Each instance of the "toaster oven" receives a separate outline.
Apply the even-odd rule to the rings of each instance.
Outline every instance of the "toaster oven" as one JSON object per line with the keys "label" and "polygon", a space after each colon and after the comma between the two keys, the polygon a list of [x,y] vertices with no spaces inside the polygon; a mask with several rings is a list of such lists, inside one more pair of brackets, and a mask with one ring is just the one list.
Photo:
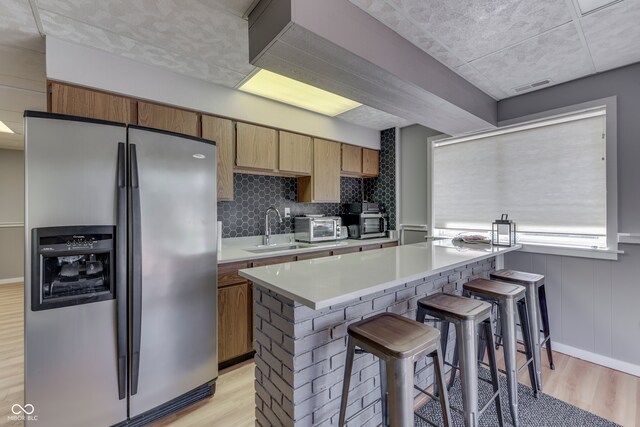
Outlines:
{"label": "toaster oven", "polygon": [[294,236],[296,241],[311,243],[336,240],[341,238],[341,217],[311,217],[301,216],[294,219]]}

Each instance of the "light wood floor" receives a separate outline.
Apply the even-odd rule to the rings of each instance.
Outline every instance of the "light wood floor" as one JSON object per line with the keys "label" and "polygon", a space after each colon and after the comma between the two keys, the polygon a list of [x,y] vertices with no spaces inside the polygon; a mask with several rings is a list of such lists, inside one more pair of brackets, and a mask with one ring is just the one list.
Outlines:
{"label": "light wood floor", "polygon": [[[543,355],[545,366],[543,371],[544,393],[567,402],[626,427],[640,427],[640,378],[596,365],[558,353],[554,353],[555,371],[550,370]],[[191,427],[202,426],[233,427],[254,426],[254,392],[253,379],[254,363],[246,362],[233,368],[221,372],[215,396],[156,422],[152,427]],[[0,285],[0,426],[8,425],[7,416],[13,403],[23,404],[23,284],[10,285]],[[526,370],[520,373],[520,382],[529,385]]]}

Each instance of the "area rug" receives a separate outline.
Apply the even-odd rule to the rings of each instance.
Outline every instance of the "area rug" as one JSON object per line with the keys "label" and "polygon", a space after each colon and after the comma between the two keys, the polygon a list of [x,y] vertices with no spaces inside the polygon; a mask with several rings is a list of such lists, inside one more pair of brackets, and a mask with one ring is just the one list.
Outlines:
{"label": "area rug", "polygon": [[[520,383],[518,387],[520,427],[621,427],[616,424],[562,401],[543,393],[536,399],[533,395],[531,388]],[[432,422],[442,425],[441,409],[438,401],[431,401],[417,411]],[[507,383],[505,376],[500,375],[501,397],[505,426],[513,426],[508,404]],[[480,427],[493,427],[498,426],[495,404],[491,404],[480,419]],[[458,375],[449,393],[450,403],[454,407],[462,408],[462,400],[460,380]],[[479,380],[479,393],[481,406],[488,401],[492,393],[491,385]],[[452,409],[453,427],[464,426],[462,414]],[[484,378],[490,379],[490,372],[482,367],[480,375]],[[415,426],[429,426],[419,418],[415,417]]]}

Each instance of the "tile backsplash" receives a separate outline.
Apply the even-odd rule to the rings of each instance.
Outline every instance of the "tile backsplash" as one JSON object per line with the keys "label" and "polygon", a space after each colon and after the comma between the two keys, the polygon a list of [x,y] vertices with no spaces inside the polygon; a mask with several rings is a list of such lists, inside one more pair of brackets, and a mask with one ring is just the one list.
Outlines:
{"label": "tile backsplash", "polygon": [[284,208],[290,207],[291,217],[307,213],[312,214],[337,215],[341,213],[342,203],[358,202],[362,200],[362,182],[364,181],[365,199],[383,203],[390,217],[390,227],[395,229],[395,138],[394,128],[381,132],[380,177],[363,179],[347,177],[341,177],[341,204],[333,203],[297,203],[297,178],[244,174],[238,173],[234,174],[234,201],[217,202],[218,220],[222,222],[222,238],[254,236],[264,234],[264,214],[270,206],[276,207],[283,215],[283,224],[278,224],[274,214],[270,214],[270,224],[273,234],[293,233],[292,218],[284,218]]}

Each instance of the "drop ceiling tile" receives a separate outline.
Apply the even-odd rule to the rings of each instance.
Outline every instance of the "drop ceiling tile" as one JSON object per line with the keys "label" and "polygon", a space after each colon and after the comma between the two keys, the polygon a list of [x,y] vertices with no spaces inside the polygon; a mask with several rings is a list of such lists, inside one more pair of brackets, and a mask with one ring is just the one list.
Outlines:
{"label": "drop ceiling tile", "polygon": [[46,88],[45,55],[39,52],[2,45],[0,45],[0,76],[0,84],[2,85],[22,88],[44,92]]}
{"label": "drop ceiling tile", "polygon": [[30,6],[28,0],[2,0],[0,7],[0,44],[41,52],[44,52],[44,38],[40,35]]}
{"label": "drop ceiling tile", "polygon": [[65,40],[86,45],[141,62],[169,69],[175,72],[196,78],[231,87],[237,85],[246,75],[196,58],[183,55],[152,45],[148,44],[90,25],[86,24],[52,12],[41,10],[40,15],[46,33]]}
{"label": "drop ceiling tile", "polygon": [[582,18],[581,22],[584,34],[597,70],[599,72],[633,63],[640,61],[640,1],[627,0],[608,7]]}
{"label": "drop ceiling tile", "polygon": [[0,133],[0,148],[10,149],[23,150],[24,148],[24,139],[23,135],[18,134]]}
{"label": "drop ceiling tile", "polygon": [[218,5],[228,11],[239,17],[243,17],[251,6],[257,1],[255,0],[198,0],[202,3],[207,6],[213,3]]}
{"label": "drop ceiling tile", "polygon": [[[151,2],[144,0],[114,0],[99,2],[88,2],[84,0],[38,0],[39,9],[62,15],[82,23],[100,28],[163,50],[169,51],[176,55],[197,60],[246,75],[255,69],[248,63],[248,36],[247,21],[229,12],[215,3],[196,0],[166,0],[159,2]],[[81,38],[78,43],[84,43]]]}
{"label": "drop ceiling tile", "polygon": [[[17,113],[18,112],[20,118],[24,110],[46,110],[46,97],[45,93],[40,93],[33,91],[12,88],[4,86],[0,86],[0,112],[7,111]],[[9,120],[18,122],[23,119],[19,118],[18,120]]]}
{"label": "drop ceiling tile", "polygon": [[509,96],[508,94],[486,77],[475,69],[472,65],[466,64],[454,69],[456,72],[465,79],[478,88],[495,99],[498,100],[506,98]]}
{"label": "drop ceiling tile", "polygon": [[426,33],[422,29],[384,0],[350,0],[350,2],[357,6],[413,44],[422,50],[449,67],[455,67],[463,64],[463,61],[450,52],[442,45]]}
{"label": "drop ceiling tile", "polygon": [[382,130],[397,126],[402,127],[413,124],[411,121],[376,109],[365,105],[360,106],[336,116],[338,118],[362,126],[378,130]]}
{"label": "drop ceiling tile", "polygon": [[386,0],[401,8],[427,31],[433,35],[465,61],[471,61],[527,39],[570,21],[571,15],[564,0],[475,0],[437,1],[413,0]]}
{"label": "drop ceiling tile", "polygon": [[554,84],[578,78],[593,72],[589,55],[583,47],[577,31],[573,23],[569,23],[544,34],[472,62],[471,63],[477,70],[489,79],[498,87],[511,96],[515,95],[514,88],[551,77]]}

